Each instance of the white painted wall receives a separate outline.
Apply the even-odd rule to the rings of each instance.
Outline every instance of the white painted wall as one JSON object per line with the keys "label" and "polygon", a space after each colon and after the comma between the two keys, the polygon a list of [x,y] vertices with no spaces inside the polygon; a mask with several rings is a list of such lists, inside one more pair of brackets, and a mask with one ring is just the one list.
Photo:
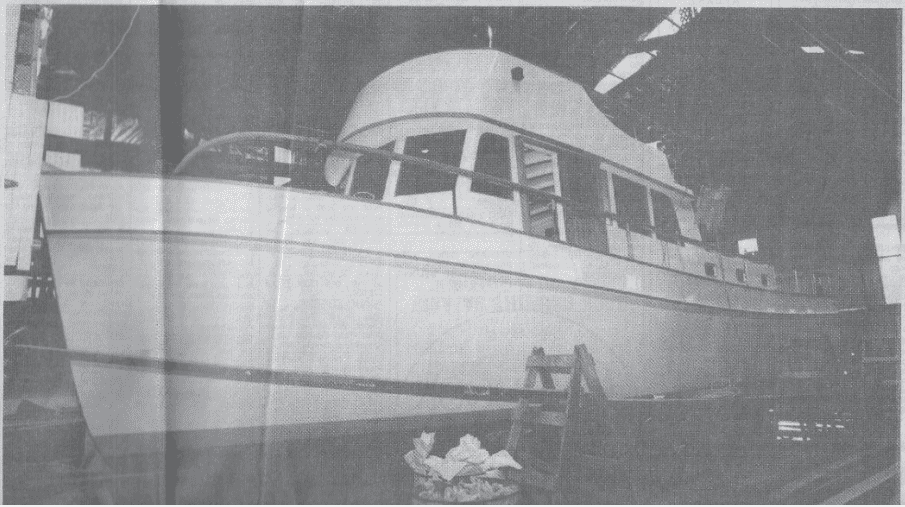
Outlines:
{"label": "white painted wall", "polygon": [[38,189],[38,182],[43,162],[44,136],[46,125],[48,102],[28,96],[10,93],[6,121],[6,146],[4,154],[4,170],[5,178],[16,182],[16,187],[4,189],[5,204],[4,229],[6,241],[5,248],[5,265],[11,265],[20,270],[29,270],[31,260],[31,248],[33,237]]}

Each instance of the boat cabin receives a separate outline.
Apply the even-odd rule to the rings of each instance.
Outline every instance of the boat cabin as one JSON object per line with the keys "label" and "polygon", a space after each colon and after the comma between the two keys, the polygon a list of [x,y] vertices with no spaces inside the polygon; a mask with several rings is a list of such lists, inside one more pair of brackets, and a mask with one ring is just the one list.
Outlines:
{"label": "boat cabin", "polygon": [[[310,170],[289,172],[272,180],[274,184],[329,192],[495,226],[589,250],[728,283],[761,289],[816,294],[827,285],[813,276],[780,276],[772,266],[704,249],[695,215],[693,192],[675,182],[666,157],[654,144],[643,143],[622,132],[596,107],[580,84],[502,52],[487,49],[447,51],[410,60],[379,75],[360,92],[333,150],[319,155],[276,148],[272,162],[307,166]],[[247,174],[260,174],[251,166]]]}
{"label": "boat cabin", "polygon": [[381,74],[361,91],[338,140],[424,159],[462,169],[458,175],[424,168],[413,163],[366,155],[345,161],[335,156],[328,160],[327,178],[347,195],[425,210],[511,229],[587,249],[715,279],[767,289],[778,287],[774,268],[742,258],[731,258],[704,249],[695,216],[693,193],[675,182],[665,155],[654,145],[642,143],[622,132],[593,104],[583,86],[503,52],[491,50],[447,51],[411,60]]}

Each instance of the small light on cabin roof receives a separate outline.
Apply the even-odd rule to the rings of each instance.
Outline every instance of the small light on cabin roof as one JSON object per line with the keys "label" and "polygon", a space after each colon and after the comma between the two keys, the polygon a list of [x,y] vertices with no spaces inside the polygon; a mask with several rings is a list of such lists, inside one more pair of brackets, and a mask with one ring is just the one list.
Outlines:
{"label": "small light on cabin roof", "polygon": [[824,53],[825,52],[823,48],[819,46],[802,46],[801,48],[805,53],[816,54]]}
{"label": "small light on cabin roof", "polygon": [[847,51],[846,49],[846,54],[853,55],[863,55],[865,54],[864,51],[848,49]]}

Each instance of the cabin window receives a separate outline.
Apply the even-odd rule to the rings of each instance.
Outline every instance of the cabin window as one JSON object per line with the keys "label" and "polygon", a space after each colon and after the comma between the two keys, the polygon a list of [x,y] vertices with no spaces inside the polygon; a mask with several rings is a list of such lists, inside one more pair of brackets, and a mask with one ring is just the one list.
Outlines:
{"label": "cabin window", "polygon": [[769,278],[767,274],[761,274],[761,281],[762,285],[766,287],[767,286],[769,285]]}
{"label": "cabin window", "polygon": [[[502,136],[491,133],[483,133],[479,140],[474,169],[475,173],[494,177],[511,182],[511,167],[509,145],[509,140]],[[473,177],[470,190],[474,193],[479,193],[512,200],[512,189],[484,180]]]}
{"label": "cabin window", "polygon": [[672,199],[665,194],[655,190],[651,190],[651,195],[654,218],[655,229],[658,238],[671,243],[681,244],[681,233],[677,217]]}
{"label": "cabin window", "polygon": [[613,175],[613,180],[615,203],[618,223],[621,227],[647,235],[651,235],[651,230],[646,187],[618,176]]}
{"label": "cabin window", "polygon": [[743,283],[746,281],[746,274],[744,269],[742,268],[737,268],[736,271],[736,278],[738,282]]}
{"label": "cabin window", "polygon": [[706,262],[704,265],[705,274],[710,277],[716,277],[716,272],[715,270],[716,266],[714,263]]}
{"label": "cabin window", "polygon": [[[383,198],[390,166],[392,161],[390,158],[376,155],[364,154],[358,158],[354,171],[353,179],[351,185],[350,196],[380,200]],[[392,151],[394,146],[394,141],[378,148],[384,151]]]}
{"label": "cabin window", "polygon": [[[460,165],[466,130],[457,130],[407,137],[405,144],[404,154],[434,161],[456,167]],[[398,196],[450,191],[454,189],[457,175],[438,171],[403,162],[401,165],[396,194]]]}
{"label": "cabin window", "polygon": [[578,204],[568,203],[564,204],[564,217],[567,241],[577,246],[603,252],[607,251],[606,225],[605,214],[607,210],[608,192],[606,173],[600,170],[600,162],[591,157],[566,152],[559,155],[560,169],[563,197]]}

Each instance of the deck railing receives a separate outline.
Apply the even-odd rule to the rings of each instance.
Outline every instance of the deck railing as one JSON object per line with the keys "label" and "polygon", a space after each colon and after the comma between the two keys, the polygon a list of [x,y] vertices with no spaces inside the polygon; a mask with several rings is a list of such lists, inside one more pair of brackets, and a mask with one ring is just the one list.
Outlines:
{"label": "deck railing", "polygon": [[[641,230],[624,217],[585,203],[554,194],[519,183],[421,158],[348,143],[334,142],[315,138],[270,132],[240,132],[219,137],[200,145],[188,153],[174,169],[173,174],[186,176],[201,175],[213,178],[264,181],[278,176],[306,182],[300,187],[318,190],[333,189],[332,193],[345,194],[346,179],[355,160],[362,155],[370,155],[432,172],[461,176],[518,193],[536,206],[538,202],[547,202],[553,217],[553,236],[546,239],[562,242],[563,232],[558,224],[561,215],[580,211],[582,217],[595,216],[606,226],[616,225],[625,232],[627,257],[637,261],[650,262],[637,254],[641,239],[634,238],[642,235],[659,243],[662,251],[670,245],[681,247],[694,246],[719,257],[719,265],[715,266],[713,276],[687,268],[683,271],[732,283],[737,282],[731,273],[725,273],[722,259],[742,259],[747,265],[751,260],[739,255],[726,254],[707,247],[704,243],[697,239],[647,226]],[[245,156],[243,161],[257,171],[252,177],[249,173],[233,174],[212,174],[209,168],[197,165],[202,153],[225,146],[253,142],[290,143],[294,149],[306,149],[321,155],[305,157],[305,163],[282,163],[260,160],[260,151],[254,156]],[[783,292],[816,295],[828,295],[835,292],[836,282],[825,274],[775,270],[776,281],[770,287]],[[331,157],[349,162],[345,174],[334,184],[311,184],[319,172],[324,179],[325,163]],[[450,190],[451,216],[460,218],[456,184]],[[565,243],[583,247],[580,241],[569,240],[567,233]],[[532,234],[527,218],[521,232]],[[675,269],[668,262],[664,253],[661,265]],[[592,248],[611,254],[608,243],[604,249]],[[362,199],[372,199],[358,196],[360,192],[347,197]],[[750,286],[758,286],[755,280]],[[304,175],[303,170],[312,172]]]}

